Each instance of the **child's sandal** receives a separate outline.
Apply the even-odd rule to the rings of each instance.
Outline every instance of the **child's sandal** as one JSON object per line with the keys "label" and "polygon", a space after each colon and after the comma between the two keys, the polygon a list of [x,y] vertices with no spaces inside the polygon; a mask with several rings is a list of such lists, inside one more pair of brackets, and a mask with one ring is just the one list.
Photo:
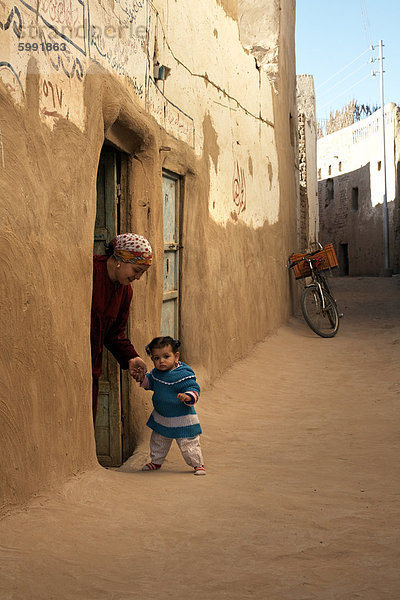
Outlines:
{"label": "child's sandal", "polygon": [[142,471],[149,471],[156,470],[160,469],[162,465],[151,462],[149,462],[142,467]]}

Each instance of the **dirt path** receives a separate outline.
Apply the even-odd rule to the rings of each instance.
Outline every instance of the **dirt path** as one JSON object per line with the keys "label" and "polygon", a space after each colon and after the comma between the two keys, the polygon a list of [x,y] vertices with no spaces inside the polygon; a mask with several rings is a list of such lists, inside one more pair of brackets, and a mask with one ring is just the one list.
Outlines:
{"label": "dirt path", "polygon": [[338,337],[327,341],[313,334],[302,321],[295,319],[257,347],[245,361],[238,363],[209,391],[202,395],[199,412],[204,431],[203,447],[208,469],[208,477],[193,477],[174,450],[161,472],[144,473],[137,470],[143,459],[140,452],[119,471],[96,470],[68,483],[60,494],[36,499],[30,509],[7,518],[0,525],[0,600],[156,600],[187,598],[193,600],[355,600],[398,600],[400,585],[399,558],[399,438],[400,278],[336,279],[335,294],[345,314]]}

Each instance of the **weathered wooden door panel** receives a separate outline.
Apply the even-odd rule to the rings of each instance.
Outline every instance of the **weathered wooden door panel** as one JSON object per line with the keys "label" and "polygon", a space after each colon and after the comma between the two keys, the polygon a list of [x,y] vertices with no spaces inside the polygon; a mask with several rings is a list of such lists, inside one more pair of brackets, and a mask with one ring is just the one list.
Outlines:
{"label": "weathered wooden door panel", "polygon": [[[122,465],[121,416],[120,369],[116,360],[105,348],[103,354],[102,373],[99,383],[99,390],[97,414],[95,429],[96,450],[99,462],[105,466],[117,466]],[[104,147],[101,153],[99,164],[97,180],[97,207],[94,238],[94,254],[105,254],[104,242],[109,242],[117,233],[118,194],[117,167],[118,152],[112,148]]]}
{"label": "weathered wooden door panel", "polygon": [[94,254],[105,254],[104,242],[109,241],[115,236],[117,225],[116,221],[117,207],[117,168],[116,152],[108,148],[103,148],[100,157],[97,178],[97,200],[94,242]]}
{"label": "weathered wooden door panel", "polygon": [[177,176],[169,172],[163,172],[162,182],[163,186],[164,259],[163,274],[163,300],[161,326],[161,335],[169,335],[175,338],[179,337],[179,253],[180,243],[179,210],[180,201],[179,196],[179,180]]}

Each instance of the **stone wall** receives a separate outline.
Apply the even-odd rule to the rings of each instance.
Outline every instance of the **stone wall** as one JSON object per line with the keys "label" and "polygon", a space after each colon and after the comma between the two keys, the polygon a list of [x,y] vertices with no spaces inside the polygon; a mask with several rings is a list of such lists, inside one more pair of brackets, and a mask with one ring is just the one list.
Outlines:
{"label": "stone wall", "polygon": [[309,206],[307,186],[307,163],[306,140],[306,134],[305,130],[306,126],[306,116],[302,113],[298,115],[299,156],[299,172],[300,206],[298,218],[299,248],[304,249],[308,247],[309,243]]}
{"label": "stone wall", "polygon": [[298,229],[299,249],[308,248],[312,242],[318,240],[318,215],[316,142],[315,97],[313,78],[311,75],[298,75],[296,79],[297,85],[298,134],[299,144],[299,190]]}

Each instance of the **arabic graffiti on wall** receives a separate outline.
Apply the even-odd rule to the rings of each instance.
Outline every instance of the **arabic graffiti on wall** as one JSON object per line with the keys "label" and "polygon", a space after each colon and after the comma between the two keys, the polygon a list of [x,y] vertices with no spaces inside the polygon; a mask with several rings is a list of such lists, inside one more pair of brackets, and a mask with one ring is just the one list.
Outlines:
{"label": "arabic graffiti on wall", "polygon": [[128,81],[138,96],[144,101],[147,66],[146,37],[147,21],[146,4],[145,0],[138,0],[127,2],[127,0],[115,0],[112,18],[106,20],[104,10],[100,5],[92,4],[90,18],[90,57],[105,68],[110,69]]}
{"label": "arabic graffiti on wall", "polygon": [[31,67],[40,74],[40,86],[39,109],[42,120],[52,128],[59,117],[68,118],[83,129],[85,120],[83,96],[83,82],[89,66],[93,62],[114,73],[124,81],[143,102],[146,108],[169,133],[193,146],[194,142],[194,127],[193,120],[162,94],[149,75],[148,47],[155,41],[149,41],[149,11],[154,10],[147,0],[114,0],[113,12],[109,11],[109,5],[102,0],[89,4],[87,0],[5,0],[0,6],[0,77],[17,103],[21,104],[24,100],[27,70]]}
{"label": "arabic graffiti on wall", "polygon": [[232,184],[232,191],[233,201],[238,210],[238,214],[246,210],[246,184],[245,173],[244,168],[240,167],[238,161],[235,161],[233,177]]}
{"label": "arabic graffiti on wall", "polygon": [[[60,85],[49,80],[44,79],[42,83],[42,91],[44,99],[48,100],[48,108],[42,107],[42,113],[48,116],[62,116],[62,112],[63,100],[63,91]],[[45,101],[42,102],[45,104]]]}

